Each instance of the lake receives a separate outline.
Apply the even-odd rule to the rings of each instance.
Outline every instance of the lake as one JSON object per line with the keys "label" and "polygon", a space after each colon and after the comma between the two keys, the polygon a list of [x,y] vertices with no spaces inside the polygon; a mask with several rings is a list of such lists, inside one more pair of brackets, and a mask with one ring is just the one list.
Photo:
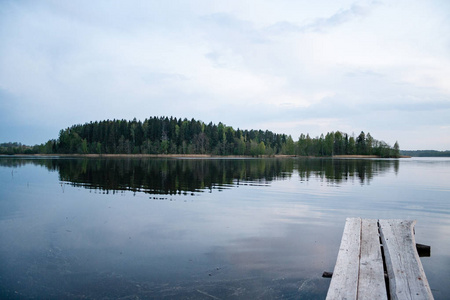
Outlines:
{"label": "lake", "polygon": [[416,242],[431,246],[431,256],[421,259],[435,299],[450,299],[450,158],[374,159],[303,159],[299,158],[269,159],[61,158],[0,157],[0,299],[309,299],[324,299],[331,279],[320,277],[324,271],[333,272],[346,217],[416,219]]}

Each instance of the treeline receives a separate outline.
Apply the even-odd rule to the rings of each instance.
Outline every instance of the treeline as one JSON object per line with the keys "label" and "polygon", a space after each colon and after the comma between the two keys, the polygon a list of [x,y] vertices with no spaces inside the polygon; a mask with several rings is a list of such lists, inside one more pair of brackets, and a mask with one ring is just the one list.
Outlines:
{"label": "treeline", "polygon": [[416,157],[450,157],[450,150],[443,151],[431,150],[402,150],[400,151],[401,155]]}
{"label": "treeline", "polygon": [[17,154],[34,154],[39,153],[41,146],[35,146],[33,147],[29,146],[20,144],[22,143],[14,142],[10,142],[6,143],[0,143],[0,154],[12,155]]}
{"label": "treeline", "polygon": [[356,138],[340,131],[332,132],[314,138],[303,134],[295,141],[290,135],[274,133],[270,131],[235,129],[222,123],[216,125],[211,122],[207,124],[194,119],[179,119],[171,117],[152,117],[141,122],[135,119],[131,121],[123,120],[109,120],[76,125],[60,131],[59,138],[33,148],[37,153],[54,154],[201,154],[228,155],[245,155],[249,156],[274,155],[280,154],[306,156],[361,155],[377,155],[381,157],[399,157],[399,152],[398,142],[392,148],[385,142],[376,140],[368,133],[361,132]]}

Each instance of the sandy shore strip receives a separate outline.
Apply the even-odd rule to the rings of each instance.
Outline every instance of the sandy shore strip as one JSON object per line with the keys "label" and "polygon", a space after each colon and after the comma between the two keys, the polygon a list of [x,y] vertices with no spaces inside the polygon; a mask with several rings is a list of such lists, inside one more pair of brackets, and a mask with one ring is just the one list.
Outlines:
{"label": "sandy shore strip", "polygon": [[[354,159],[379,158],[379,156],[373,155],[335,155],[331,157],[300,156],[296,155],[263,155],[257,156],[235,155],[224,155],[202,154],[18,154],[11,156],[45,157],[66,157],[83,158],[81,157],[90,158],[195,158],[199,159],[214,158],[218,159],[223,158],[235,159],[252,158],[329,158],[346,159],[350,158]],[[398,158],[411,158],[411,156],[405,156],[403,155]]]}
{"label": "sandy shore strip", "polygon": [[196,158],[200,159],[205,158],[289,158],[300,157],[295,155],[263,155],[256,157],[257,156],[235,155],[224,155],[202,154],[18,154],[13,156],[21,156],[44,157],[71,157],[80,158],[84,157],[89,158]]}

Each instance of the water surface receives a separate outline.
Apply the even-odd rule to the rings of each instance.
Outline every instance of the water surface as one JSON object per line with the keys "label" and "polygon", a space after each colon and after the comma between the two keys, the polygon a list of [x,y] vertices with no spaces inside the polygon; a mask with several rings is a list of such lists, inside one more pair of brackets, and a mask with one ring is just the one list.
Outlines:
{"label": "water surface", "polygon": [[330,279],[321,278],[322,272],[333,270],[346,217],[417,219],[416,241],[432,246],[432,256],[421,259],[435,298],[450,299],[449,275],[450,259],[450,159],[362,160],[308,159],[38,159],[1,157],[0,163],[0,298],[92,299],[143,298],[166,299],[325,299]]}

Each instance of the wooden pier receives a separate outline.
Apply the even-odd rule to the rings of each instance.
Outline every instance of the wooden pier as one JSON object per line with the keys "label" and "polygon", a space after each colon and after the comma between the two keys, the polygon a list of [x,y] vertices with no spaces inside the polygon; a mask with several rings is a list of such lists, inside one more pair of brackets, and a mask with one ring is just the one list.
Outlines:
{"label": "wooden pier", "polygon": [[326,300],[340,299],[434,299],[431,291],[416,248],[414,233],[414,226],[417,221],[403,220],[379,220],[355,218],[347,218],[336,263]]}

